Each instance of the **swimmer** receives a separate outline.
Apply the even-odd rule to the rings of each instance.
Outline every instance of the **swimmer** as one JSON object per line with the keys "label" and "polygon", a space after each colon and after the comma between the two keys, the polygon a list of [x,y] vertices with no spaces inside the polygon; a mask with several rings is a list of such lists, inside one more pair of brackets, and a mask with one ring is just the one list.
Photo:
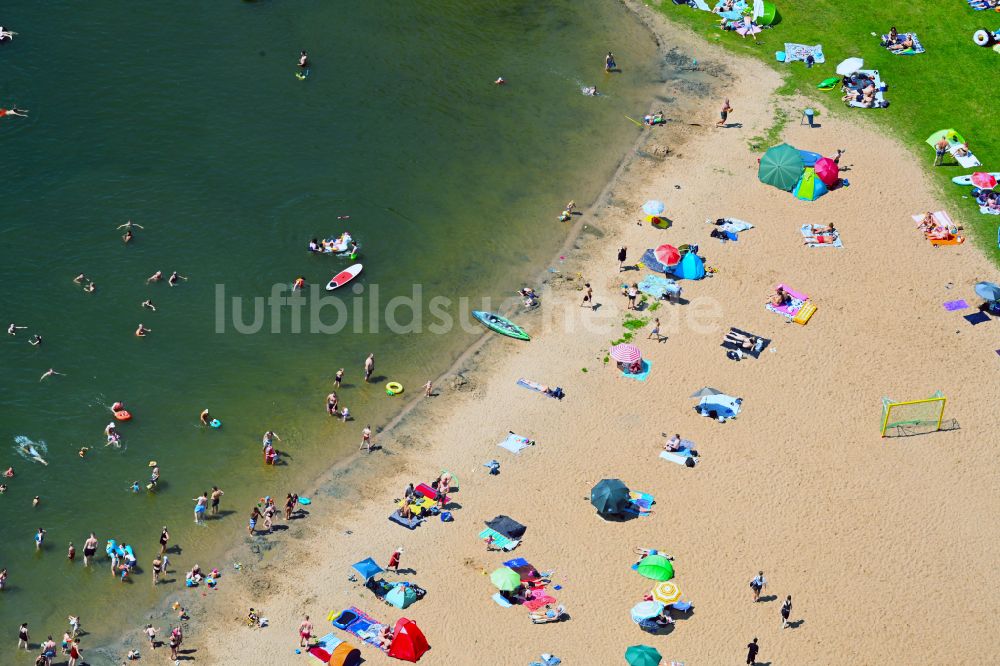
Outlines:
{"label": "swimmer", "polygon": [[605,59],[605,72],[611,72],[616,69],[616,63],[612,52],[609,51]]}
{"label": "swimmer", "polygon": [[140,225],[134,223],[129,219],[125,224],[117,226],[117,229],[125,229],[130,231],[133,227],[135,228],[144,229],[144,227]]}
{"label": "swimmer", "polygon": [[35,334],[29,342],[32,346],[40,346],[42,342],[42,338],[39,334]]}
{"label": "swimmer", "polygon": [[146,328],[141,322],[134,333],[138,337],[145,337],[147,334],[152,332],[151,329]]}
{"label": "swimmer", "polygon": [[3,26],[0,26],[0,41],[3,41],[5,39],[12,41],[12,37],[18,34],[18,33],[4,29]]}
{"label": "swimmer", "polygon": [[268,446],[272,446],[275,439],[281,442],[281,438],[274,432],[270,430],[264,433],[262,440],[262,448],[266,448]]}
{"label": "swimmer", "polygon": [[43,528],[39,527],[36,534],[34,538],[36,545],[36,550],[41,550],[42,545],[45,537],[46,532]]}
{"label": "swimmer", "polygon": [[596,86],[589,87],[585,87],[582,91],[584,95],[589,96],[598,96],[599,94]]}
{"label": "swimmer", "polygon": [[40,378],[40,382],[46,378],[54,375],[58,375],[65,376],[65,374],[58,372],[51,368],[45,372]]}
{"label": "swimmer", "polygon": [[84,287],[84,291],[87,293],[92,293],[96,291],[96,287],[95,283],[91,281]]}
{"label": "swimmer", "polygon": [[329,416],[336,416],[338,409],[339,398],[335,392],[331,392],[327,397],[327,403],[326,405]]}
{"label": "swimmer", "polygon": [[40,498],[39,496],[35,496],[32,501],[32,506],[33,508],[37,507],[40,503]]}
{"label": "swimmer", "polygon": [[199,417],[203,425],[209,425],[212,419],[207,408],[205,408],[201,413]]}
{"label": "swimmer", "polygon": [[14,323],[12,323],[8,326],[7,333],[12,336],[15,336],[17,330],[23,330],[27,328],[26,326],[18,326]]}
{"label": "swimmer", "polygon": [[8,115],[12,116],[27,117],[29,110],[19,109],[15,106],[9,109],[0,108],[0,118]]}
{"label": "swimmer", "polygon": [[104,428],[104,434],[110,438],[116,431],[116,425],[114,421],[112,421]]}
{"label": "swimmer", "polygon": [[304,289],[306,283],[304,278],[300,276],[296,278],[293,282],[292,287],[292,292]]}
{"label": "swimmer", "polygon": [[336,217],[336,219],[341,220],[346,220],[351,218],[351,216],[349,215],[341,215]]}
{"label": "swimmer", "polygon": [[298,62],[298,68],[305,69],[309,67],[309,63],[307,51],[302,50],[299,57]]}
{"label": "swimmer", "polygon": [[89,447],[82,447],[78,452],[79,457],[84,458],[87,452],[89,451]]}
{"label": "swimmer", "polygon": [[0,494],[1,494],[5,493],[7,489],[7,485],[5,484],[0,484]]}
{"label": "swimmer", "polygon": [[122,237],[123,243],[127,244],[132,240],[134,236],[132,231],[129,228]]}
{"label": "swimmer", "polygon": [[141,307],[149,309],[155,312],[156,311],[156,307],[155,306],[150,299],[147,299],[141,303]]}
{"label": "swimmer", "polygon": [[11,466],[2,474],[6,478],[12,478],[16,475],[15,474],[13,466]]}
{"label": "swimmer", "polygon": [[139,493],[140,491],[140,484],[138,480],[135,480],[131,486],[131,491],[134,493]]}
{"label": "swimmer", "polygon": [[505,79],[501,76],[494,81],[495,86],[496,85],[505,85],[506,83]]}
{"label": "swimmer", "polygon": [[433,394],[433,385],[432,381],[428,381],[424,386],[425,397],[431,397]]}
{"label": "swimmer", "polygon": [[177,271],[173,271],[168,279],[168,285],[172,287],[177,283],[178,279],[182,279],[186,281],[188,278],[179,274]]}
{"label": "swimmer", "polygon": [[81,273],[73,279],[73,282],[79,284],[83,283],[83,282],[88,280],[88,279],[85,274]]}
{"label": "swimmer", "polygon": [[147,284],[153,282],[158,282],[162,280],[163,276],[162,271],[158,270],[146,280]]}

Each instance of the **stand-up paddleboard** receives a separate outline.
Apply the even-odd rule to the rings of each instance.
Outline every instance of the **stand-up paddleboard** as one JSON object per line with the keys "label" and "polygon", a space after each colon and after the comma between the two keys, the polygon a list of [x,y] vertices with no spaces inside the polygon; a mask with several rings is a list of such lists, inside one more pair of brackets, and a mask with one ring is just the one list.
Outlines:
{"label": "stand-up paddleboard", "polygon": [[483,324],[490,329],[503,335],[522,340],[530,340],[530,336],[520,327],[509,320],[497,314],[481,311],[472,311],[472,315]]}
{"label": "stand-up paddleboard", "polygon": [[[954,184],[968,186],[972,185],[972,174],[967,175],[954,177],[952,180]],[[1000,172],[988,172],[996,179],[1000,180]]]}
{"label": "stand-up paddleboard", "polygon": [[362,264],[355,264],[342,271],[333,277],[326,286],[326,290],[332,291],[348,283],[360,274],[362,270]]}

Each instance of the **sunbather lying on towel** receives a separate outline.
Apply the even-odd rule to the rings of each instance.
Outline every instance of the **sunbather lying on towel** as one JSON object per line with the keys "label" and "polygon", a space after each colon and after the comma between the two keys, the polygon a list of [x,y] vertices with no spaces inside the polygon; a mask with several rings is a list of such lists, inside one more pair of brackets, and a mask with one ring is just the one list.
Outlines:
{"label": "sunbather lying on towel", "polygon": [[725,337],[726,342],[737,344],[744,349],[751,349],[755,347],[760,339],[754,336],[743,335],[730,330]]}
{"label": "sunbather lying on towel", "polygon": [[655,549],[637,547],[634,552],[640,555],[639,559],[635,562],[636,565],[649,555],[658,555],[662,556],[668,560],[673,561],[675,558]]}
{"label": "sunbather lying on towel", "polygon": [[776,307],[791,304],[792,298],[782,286],[778,286],[775,290],[775,292],[769,299],[768,303]]}
{"label": "sunbather lying on towel", "polygon": [[565,607],[561,606],[561,605],[554,609],[550,605],[546,605],[543,611],[529,613],[532,623],[541,623],[558,621],[565,613]]}
{"label": "sunbather lying on towel", "polygon": [[379,630],[378,641],[381,648],[388,650],[394,638],[392,629],[387,625],[383,625],[380,631]]}
{"label": "sunbather lying on towel", "polygon": [[644,115],[643,119],[643,123],[648,126],[651,126],[665,123],[664,115],[662,111],[658,111],[653,114],[648,114]]}
{"label": "sunbather lying on towel", "polygon": [[725,0],[724,2],[716,7],[712,11],[718,14],[729,12],[734,10],[735,0]]}
{"label": "sunbather lying on towel", "polygon": [[811,245],[820,244],[833,243],[837,240],[838,234],[833,222],[826,225],[811,225],[812,236],[805,239],[803,244]]}

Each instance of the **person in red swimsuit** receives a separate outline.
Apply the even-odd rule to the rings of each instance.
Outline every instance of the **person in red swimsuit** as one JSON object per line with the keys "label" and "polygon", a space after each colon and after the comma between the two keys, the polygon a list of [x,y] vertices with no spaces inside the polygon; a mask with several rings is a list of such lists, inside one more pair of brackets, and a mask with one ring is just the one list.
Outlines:
{"label": "person in red swimsuit", "polygon": [[28,110],[18,109],[17,107],[13,107],[10,109],[0,108],[0,118],[8,115],[14,116],[27,117]]}

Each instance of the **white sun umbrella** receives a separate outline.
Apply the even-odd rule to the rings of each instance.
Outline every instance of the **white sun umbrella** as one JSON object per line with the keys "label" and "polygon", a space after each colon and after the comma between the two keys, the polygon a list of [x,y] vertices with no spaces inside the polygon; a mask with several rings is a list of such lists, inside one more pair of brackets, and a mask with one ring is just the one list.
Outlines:
{"label": "white sun umbrella", "polygon": [[863,68],[864,63],[863,58],[853,57],[845,60],[837,66],[836,71],[837,75],[846,76],[852,74]]}

